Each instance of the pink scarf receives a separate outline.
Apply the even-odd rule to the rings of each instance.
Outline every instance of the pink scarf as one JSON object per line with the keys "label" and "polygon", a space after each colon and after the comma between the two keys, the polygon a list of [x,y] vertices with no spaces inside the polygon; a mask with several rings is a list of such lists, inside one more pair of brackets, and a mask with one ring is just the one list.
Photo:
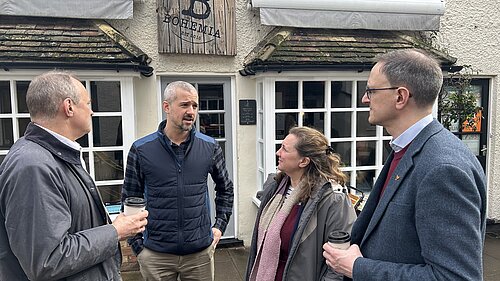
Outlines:
{"label": "pink scarf", "polygon": [[263,209],[258,226],[257,255],[250,276],[250,281],[274,281],[278,266],[281,243],[281,229],[292,208],[299,202],[299,195],[298,188],[294,189],[285,201],[285,196],[289,183],[290,178],[286,175],[281,181],[275,194]]}

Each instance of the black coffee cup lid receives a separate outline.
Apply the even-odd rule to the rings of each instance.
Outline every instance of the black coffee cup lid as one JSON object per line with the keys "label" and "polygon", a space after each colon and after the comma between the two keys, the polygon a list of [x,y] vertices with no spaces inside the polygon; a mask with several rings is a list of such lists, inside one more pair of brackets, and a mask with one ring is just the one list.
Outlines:
{"label": "black coffee cup lid", "polygon": [[332,243],[343,243],[348,242],[350,241],[350,237],[349,233],[342,231],[333,231],[329,234],[328,239],[328,241]]}
{"label": "black coffee cup lid", "polygon": [[146,202],[145,199],[138,197],[129,197],[125,199],[124,204],[130,206],[145,206]]}

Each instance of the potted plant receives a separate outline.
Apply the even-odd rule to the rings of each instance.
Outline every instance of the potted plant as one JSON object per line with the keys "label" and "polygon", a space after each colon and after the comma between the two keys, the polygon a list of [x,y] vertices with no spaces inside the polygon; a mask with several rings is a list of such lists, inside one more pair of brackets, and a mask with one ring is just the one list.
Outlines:
{"label": "potted plant", "polygon": [[442,89],[438,97],[438,118],[445,128],[453,132],[461,132],[465,131],[474,132],[480,130],[482,115],[482,108],[477,105],[477,95],[473,92],[471,87],[472,75],[479,73],[470,66],[465,66],[462,70],[458,72],[451,73],[449,78],[445,79]]}

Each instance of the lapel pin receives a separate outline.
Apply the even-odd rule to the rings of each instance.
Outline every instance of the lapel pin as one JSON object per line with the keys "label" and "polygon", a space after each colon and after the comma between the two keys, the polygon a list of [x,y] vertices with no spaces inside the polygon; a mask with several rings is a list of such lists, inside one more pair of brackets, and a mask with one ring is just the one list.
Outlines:
{"label": "lapel pin", "polygon": [[400,179],[400,176],[398,175],[396,175],[395,178],[396,181]]}

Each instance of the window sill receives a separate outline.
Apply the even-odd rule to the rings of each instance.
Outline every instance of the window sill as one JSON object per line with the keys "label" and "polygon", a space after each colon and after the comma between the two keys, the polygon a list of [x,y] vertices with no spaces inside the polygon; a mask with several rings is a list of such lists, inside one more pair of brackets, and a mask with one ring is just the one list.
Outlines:
{"label": "window sill", "polygon": [[260,201],[257,197],[253,196],[252,198],[252,202],[259,208],[260,208],[261,200]]}

